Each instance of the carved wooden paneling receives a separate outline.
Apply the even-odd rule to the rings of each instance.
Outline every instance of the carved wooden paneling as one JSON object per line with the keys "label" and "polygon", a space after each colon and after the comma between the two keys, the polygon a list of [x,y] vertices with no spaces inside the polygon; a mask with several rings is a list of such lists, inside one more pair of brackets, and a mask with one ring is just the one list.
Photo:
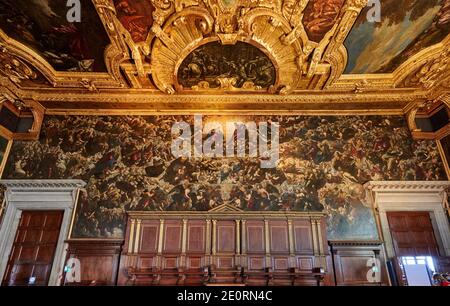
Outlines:
{"label": "carved wooden paneling", "polygon": [[181,220],[179,221],[174,221],[170,220],[165,223],[164,230],[164,235],[163,252],[166,253],[180,253],[181,251],[182,233],[182,224]]}
{"label": "carved wooden paneling", "polygon": [[187,235],[187,253],[204,253],[206,249],[206,222],[204,221],[190,220],[188,224]]}
{"label": "carved wooden paneling", "polygon": [[313,268],[314,264],[314,258],[312,257],[297,257],[297,265],[299,269],[305,271],[309,271]]}
{"label": "carved wooden paneling", "polygon": [[[328,249],[322,245],[326,241],[324,216],[319,214],[299,213],[267,214],[247,212],[231,212],[211,211],[207,213],[194,213],[184,214],[174,213],[135,212],[129,213],[125,245],[120,270],[120,284],[151,285],[179,285],[183,284],[198,285],[207,283],[226,284],[244,283],[250,285],[314,285],[324,279],[329,285],[328,276],[333,274],[328,255]],[[316,267],[321,267],[323,271],[317,270]]]}
{"label": "carved wooden paneling", "polygon": [[80,261],[81,275],[81,283],[70,284],[66,283],[65,285],[115,285],[117,282],[117,273],[119,265],[120,255],[122,248],[123,240],[107,240],[71,240],[67,241],[69,247],[68,248],[67,258],[76,258]]}
{"label": "carved wooden paneling", "polygon": [[270,221],[269,225],[270,239],[270,249],[271,253],[282,253],[289,254],[288,235],[288,223],[285,221]]}
{"label": "carved wooden paneling", "polygon": [[265,257],[263,256],[249,256],[248,259],[248,269],[251,270],[262,270],[266,268],[265,261]]}
{"label": "carved wooden paneling", "polygon": [[[335,281],[337,286],[350,286],[354,285],[359,286],[374,286],[389,285],[389,283],[384,256],[384,251],[381,242],[371,242],[355,241],[339,242],[335,241],[330,243],[333,256],[333,261],[335,273]],[[378,280],[375,272],[380,274]],[[372,268],[374,264],[376,264],[376,269]]]}
{"label": "carved wooden paneling", "polygon": [[217,221],[217,253],[235,253],[236,243],[235,225],[235,221]]}
{"label": "carved wooden paneling", "polygon": [[142,225],[142,229],[140,235],[141,239],[140,240],[140,253],[148,253],[153,254],[157,252],[158,238],[159,225],[158,222],[148,222],[148,224],[144,224]]}
{"label": "carved wooden paneling", "polygon": [[313,251],[313,249],[311,227],[308,221],[295,221],[293,227],[294,231],[295,251],[299,253],[309,253]]}
{"label": "carved wooden paneling", "polygon": [[264,225],[264,221],[248,221],[246,229],[247,249],[247,254],[260,254],[265,252],[265,244]]}

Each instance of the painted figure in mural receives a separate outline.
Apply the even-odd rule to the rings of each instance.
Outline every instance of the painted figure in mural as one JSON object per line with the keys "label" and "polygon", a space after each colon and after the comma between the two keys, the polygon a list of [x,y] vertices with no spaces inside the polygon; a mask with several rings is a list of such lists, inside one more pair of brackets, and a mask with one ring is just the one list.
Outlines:
{"label": "painted figure in mural", "polygon": [[275,70],[273,65],[266,55],[256,48],[246,43],[239,42],[235,45],[229,46],[223,46],[218,43],[209,43],[195,50],[184,60],[179,69],[178,78],[179,83],[185,87],[189,88],[196,85],[201,81],[207,81],[212,89],[220,85],[218,78],[236,78],[236,82],[235,87],[241,88],[245,82],[252,82],[253,84],[262,88],[267,88],[275,83]]}

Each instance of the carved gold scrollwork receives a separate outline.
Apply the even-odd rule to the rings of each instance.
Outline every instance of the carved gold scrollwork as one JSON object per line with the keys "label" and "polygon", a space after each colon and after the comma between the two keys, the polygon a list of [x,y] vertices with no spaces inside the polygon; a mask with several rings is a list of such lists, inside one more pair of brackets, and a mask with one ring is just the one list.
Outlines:
{"label": "carved gold scrollwork", "polygon": [[439,81],[442,76],[444,72],[450,69],[450,51],[448,48],[445,52],[438,57],[427,60],[425,64],[422,66],[405,81],[405,86],[414,87],[418,85],[422,86],[426,89],[430,89]]}
{"label": "carved gold scrollwork", "polygon": [[[348,1],[336,23],[324,36],[320,42],[310,41],[302,22],[303,13],[309,2],[308,0],[262,1],[240,0],[225,4],[222,0],[204,0],[200,1],[152,1],[156,8],[154,15],[155,21],[152,30],[156,37],[151,49],[151,75],[156,87],[168,94],[183,90],[189,90],[178,85],[176,76],[181,63],[193,50],[209,42],[218,41],[225,45],[229,44],[234,45],[239,41],[252,44],[268,55],[276,69],[277,83],[267,91],[288,94],[298,89],[312,88],[307,84],[316,75],[320,75],[320,81],[316,80],[314,89],[334,82],[343,72],[347,58],[343,42],[363,6],[367,3],[367,0],[354,0]],[[197,84],[195,90],[207,89],[201,84]],[[258,86],[249,86],[246,90],[251,88],[258,91]],[[331,78],[326,76],[331,73]]]}
{"label": "carved gold scrollwork", "polygon": [[188,8],[173,16],[168,20],[163,28],[154,24],[152,30],[155,34],[157,38],[153,46],[151,65],[151,71],[153,80],[155,84],[160,90],[170,94],[175,93],[175,86],[174,79],[176,75],[177,65],[180,65],[182,60],[200,43],[203,41],[205,35],[211,32],[213,25],[213,20],[206,10],[192,9]]}
{"label": "carved gold scrollwork", "polygon": [[24,80],[33,80],[37,78],[36,72],[31,69],[26,63],[16,56],[12,55],[4,45],[0,44],[0,73],[7,77],[14,83],[18,85]]}

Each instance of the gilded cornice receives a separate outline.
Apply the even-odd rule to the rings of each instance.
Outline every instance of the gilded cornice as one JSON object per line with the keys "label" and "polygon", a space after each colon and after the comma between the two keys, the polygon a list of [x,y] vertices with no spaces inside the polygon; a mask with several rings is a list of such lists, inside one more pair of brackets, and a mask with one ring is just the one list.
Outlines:
{"label": "gilded cornice", "polygon": [[450,181],[413,181],[409,182],[401,181],[372,181],[365,184],[364,187],[368,190],[372,191],[395,192],[409,192],[444,192],[450,185]]}
{"label": "gilded cornice", "polygon": [[[367,0],[347,0],[338,15],[335,26],[330,29],[319,43],[310,41],[301,22],[308,0],[298,1],[287,0],[269,1],[258,1],[238,0],[233,7],[225,7],[220,0],[150,0],[155,8],[153,15],[154,23],[145,41],[136,44],[117,18],[112,0],[92,0],[110,39],[110,44],[105,52],[106,73],[55,71],[46,60],[30,48],[12,39],[0,30],[0,45],[5,62],[17,60],[21,65],[15,71],[1,70],[0,86],[18,99],[32,99],[43,105],[48,113],[122,113],[130,114],[150,113],[237,112],[281,113],[286,112],[328,114],[349,114],[356,113],[379,114],[406,114],[428,100],[444,99],[450,92],[450,70],[449,63],[450,37],[414,55],[392,73],[351,75],[343,74],[347,61],[347,51],[343,43]],[[265,92],[250,86],[244,90],[228,87],[217,90],[204,89],[186,90],[177,85],[174,77],[181,62],[191,51],[208,41],[219,41],[226,44],[242,40],[257,46],[273,60],[278,74],[276,85]],[[167,65],[159,65],[158,56],[164,57],[168,48],[175,50],[178,58]],[[41,74],[48,83],[33,85],[34,74]],[[273,31],[273,35],[262,35],[264,31]],[[274,48],[277,44],[284,48]]]}

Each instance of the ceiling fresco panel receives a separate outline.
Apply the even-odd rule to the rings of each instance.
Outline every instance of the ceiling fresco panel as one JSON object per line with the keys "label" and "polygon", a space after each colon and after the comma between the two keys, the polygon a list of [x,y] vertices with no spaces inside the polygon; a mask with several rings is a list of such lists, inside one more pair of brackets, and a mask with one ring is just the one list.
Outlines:
{"label": "ceiling fresco panel", "polygon": [[371,22],[367,20],[367,13],[370,8],[363,10],[359,16],[353,28],[345,42],[349,58],[345,73],[352,74],[385,73],[391,73],[409,58],[426,48],[443,40],[450,32],[450,0],[381,0],[381,22]]}
{"label": "ceiling fresco panel", "polygon": [[103,57],[105,48],[110,42],[96,11],[91,1],[87,0],[81,0],[81,22],[68,22],[66,18],[68,9],[66,0],[0,0],[0,27],[7,35],[31,48],[47,60],[56,71],[89,72],[107,72]]}
{"label": "ceiling fresco panel", "polygon": [[313,0],[308,3],[305,9],[304,13],[303,22],[306,31],[308,35],[309,39],[315,42],[320,42],[324,37],[327,32],[333,27],[336,22],[345,1],[343,0]]}
{"label": "ceiling fresco panel", "polygon": [[129,32],[134,42],[142,42],[146,40],[148,34],[153,23],[153,18],[152,13],[154,12],[154,8],[149,0],[114,0],[114,5],[116,9],[117,17],[126,30]]}

